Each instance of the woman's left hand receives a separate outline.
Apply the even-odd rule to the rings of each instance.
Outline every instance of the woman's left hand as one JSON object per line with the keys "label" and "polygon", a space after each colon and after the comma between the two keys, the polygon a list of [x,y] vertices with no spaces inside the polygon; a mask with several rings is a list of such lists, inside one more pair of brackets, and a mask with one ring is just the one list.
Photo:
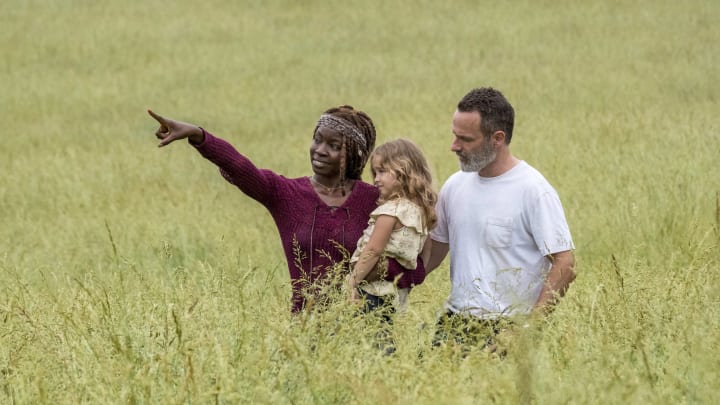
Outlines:
{"label": "woman's left hand", "polygon": [[187,123],[163,117],[148,108],[148,114],[161,125],[155,133],[155,136],[160,140],[159,147],[165,146],[175,141],[188,138],[192,143],[199,144],[204,140],[204,132],[200,127]]}

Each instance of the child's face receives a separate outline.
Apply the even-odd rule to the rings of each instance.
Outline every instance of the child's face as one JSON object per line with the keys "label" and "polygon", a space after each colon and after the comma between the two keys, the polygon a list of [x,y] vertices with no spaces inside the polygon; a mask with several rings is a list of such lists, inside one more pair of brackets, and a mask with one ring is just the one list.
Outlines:
{"label": "child's face", "polygon": [[386,198],[399,189],[400,185],[394,172],[390,171],[387,167],[382,164],[379,157],[375,156],[372,160],[371,165],[372,172],[374,173],[374,185],[378,188],[381,197]]}

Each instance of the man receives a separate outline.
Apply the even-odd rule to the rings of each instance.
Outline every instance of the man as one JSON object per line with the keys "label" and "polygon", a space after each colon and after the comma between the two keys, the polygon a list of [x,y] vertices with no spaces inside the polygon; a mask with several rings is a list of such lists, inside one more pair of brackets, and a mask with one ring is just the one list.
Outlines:
{"label": "man", "polygon": [[519,315],[548,312],[574,279],[574,247],[561,203],[555,190],[540,173],[525,162],[513,156],[509,148],[514,124],[514,109],[500,92],[491,88],[479,88],[471,91],[461,99],[453,118],[453,141],[450,148],[459,158],[461,170],[450,177],[441,189],[437,206],[438,223],[431,235],[432,243],[431,256],[425,268],[428,273],[440,264],[449,251],[451,255],[450,272],[452,286],[450,296],[445,305],[446,312],[439,320],[434,345],[440,345],[452,336],[456,341],[490,346],[494,344],[494,336]]}

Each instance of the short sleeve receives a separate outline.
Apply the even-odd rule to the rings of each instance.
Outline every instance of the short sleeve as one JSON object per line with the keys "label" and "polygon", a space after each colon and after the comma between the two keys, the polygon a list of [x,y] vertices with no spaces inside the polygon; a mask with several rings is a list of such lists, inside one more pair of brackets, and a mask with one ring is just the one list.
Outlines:
{"label": "short sleeve", "polygon": [[382,204],[371,213],[371,217],[375,219],[381,215],[389,215],[397,218],[402,225],[409,228],[413,228],[416,233],[423,235],[427,235],[427,231],[424,225],[423,217],[421,209],[418,205],[406,199],[396,199]]}
{"label": "short sleeve", "polygon": [[574,246],[562,205],[556,192],[546,192],[539,197],[532,212],[531,219],[531,230],[537,246],[544,256],[564,251],[574,250]]}
{"label": "short sleeve", "polygon": [[436,208],[437,221],[435,226],[429,236],[434,240],[443,243],[449,243],[448,224],[448,219],[445,210],[446,187],[443,187],[438,197]]}

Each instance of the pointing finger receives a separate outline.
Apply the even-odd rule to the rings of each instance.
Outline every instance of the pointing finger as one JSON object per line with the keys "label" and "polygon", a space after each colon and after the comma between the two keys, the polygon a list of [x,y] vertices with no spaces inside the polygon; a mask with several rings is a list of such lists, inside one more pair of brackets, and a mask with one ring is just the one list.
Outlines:
{"label": "pointing finger", "polygon": [[165,118],[155,113],[150,109],[147,110],[150,116],[160,123],[160,127],[158,129],[155,134],[158,139],[163,139],[170,135],[170,129]]}
{"label": "pointing finger", "polygon": [[166,122],[165,118],[157,114],[150,109],[147,110],[147,111],[151,117],[152,117],[161,124],[165,126]]}

